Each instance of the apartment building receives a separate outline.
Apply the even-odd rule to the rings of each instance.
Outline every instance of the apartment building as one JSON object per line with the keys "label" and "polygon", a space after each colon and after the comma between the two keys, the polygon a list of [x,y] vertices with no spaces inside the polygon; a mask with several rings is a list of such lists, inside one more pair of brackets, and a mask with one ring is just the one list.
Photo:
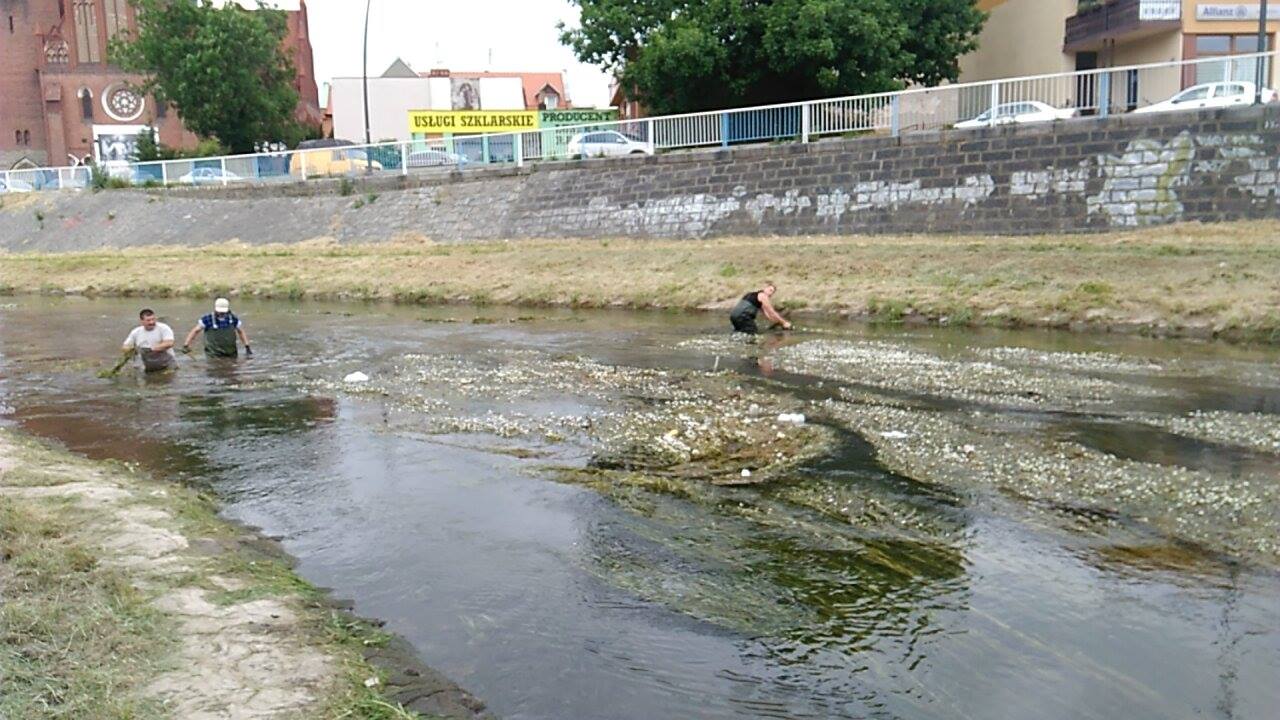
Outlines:
{"label": "apartment building", "polygon": [[[978,6],[990,15],[979,41],[979,49],[961,59],[961,81],[966,82],[1018,76],[1205,58],[1222,58],[1221,62],[1204,63],[1177,73],[1132,73],[1123,91],[1134,101],[1158,101],[1189,85],[1226,79],[1255,80],[1256,62],[1232,61],[1232,56],[1256,52],[1260,3],[1256,0],[1229,2],[1221,0],[978,0]],[[1280,22],[1280,0],[1270,0],[1267,45],[1274,49]],[[1275,76],[1268,67],[1266,82],[1274,88]]]}

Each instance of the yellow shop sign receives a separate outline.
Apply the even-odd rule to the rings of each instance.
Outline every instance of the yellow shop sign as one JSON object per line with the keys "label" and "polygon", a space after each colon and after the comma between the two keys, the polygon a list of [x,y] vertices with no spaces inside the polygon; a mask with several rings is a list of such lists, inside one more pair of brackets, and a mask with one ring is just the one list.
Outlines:
{"label": "yellow shop sign", "polygon": [[426,134],[467,134],[520,132],[539,129],[539,113],[535,111],[443,111],[419,110],[409,112],[409,125],[411,133]]}

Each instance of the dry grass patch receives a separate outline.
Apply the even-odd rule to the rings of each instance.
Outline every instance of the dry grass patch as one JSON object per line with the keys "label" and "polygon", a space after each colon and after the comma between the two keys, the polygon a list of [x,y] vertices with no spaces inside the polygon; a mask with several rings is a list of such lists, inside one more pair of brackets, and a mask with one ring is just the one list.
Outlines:
{"label": "dry grass patch", "polygon": [[[16,292],[67,291],[108,294],[203,297],[218,293],[290,298],[350,298],[418,303],[459,302],[605,307],[720,308],[767,277],[779,282],[781,303],[790,310],[853,315],[891,322],[913,317],[959,324],[1065,326],[1075,323],[1195,331],[1280,340],[1280,298],[1273,281],[1280,269],[1280,223],[1268,221],[1212,225],[1188,224],[1108,234],[1018,237],[908,236],[737,238],[710,240],[536,240],[444,245],[413,238],[358,245],[336,245],[322,240],[286,246],[250,246],[239,242],[199,248],[156,247],[60,254],[13,254],[0,257],[0,285]],[[209,262],[219,263],[219,285],[210,285],[205,270]]]}

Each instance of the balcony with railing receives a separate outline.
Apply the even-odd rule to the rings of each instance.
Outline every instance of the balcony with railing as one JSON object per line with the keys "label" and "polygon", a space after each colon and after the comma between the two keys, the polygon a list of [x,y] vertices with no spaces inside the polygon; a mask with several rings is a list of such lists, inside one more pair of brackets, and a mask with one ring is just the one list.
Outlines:
{"label": "balcony with railing", "polygon": [[1065,26],[1064,49],[1069,52],[1093,50],[1099,49],[1105,40],[1128,40],[1177,29],[1181,22],[1181,0],[1080,0],[1076,15],[1067,18]]}

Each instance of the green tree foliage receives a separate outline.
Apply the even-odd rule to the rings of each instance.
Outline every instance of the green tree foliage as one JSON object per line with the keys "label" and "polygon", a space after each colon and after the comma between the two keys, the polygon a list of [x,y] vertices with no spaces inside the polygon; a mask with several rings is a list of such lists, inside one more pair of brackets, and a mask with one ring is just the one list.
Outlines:
{"label": "green tree foliage", "polygon": [[911,83],[933,84],[958,78],[958,57],[976,48],[976,37],[986,17],[971,0],[572,0],[581,10],[580,28],[568,29],[561,24],[561,38],[583,62],[601,65],[615,73],[628,92],[658,114],[894,90]]}
{"label": "green tree foliage", "polygon": [[214,138],[234,152],[251,152],[257,142],[266,141],[296,142],[303,132],[294,118],[298,95],[294,87],[295,71],[282,43],[288,28],[284,11],[264,8],[248,12],[231,1],[218,9],[208,0],[130,0],[136,9],[138,32],[132,40],[112,44],[111,59],[123,68],[146,77],[142,89],[175,106],[187,128],[202,137]]}
{"label": "green tree foliage", "polygon": [[163,155],[163,149],[156,139],[155,128],[147,127],[137,135],[135,151],[131,160],[138,162],[149,162],[166,159]]}
{"label": "green tree foliage", "polygon": [[216,139],[208,138],[200,140],[194,148],[172,148],[158,142],[156,131],[149,127],[138,134],[135,153],[131,159],[136,162],[150,162],[170,160],[214,157],[228,154],[229,150],[223,146]]}

